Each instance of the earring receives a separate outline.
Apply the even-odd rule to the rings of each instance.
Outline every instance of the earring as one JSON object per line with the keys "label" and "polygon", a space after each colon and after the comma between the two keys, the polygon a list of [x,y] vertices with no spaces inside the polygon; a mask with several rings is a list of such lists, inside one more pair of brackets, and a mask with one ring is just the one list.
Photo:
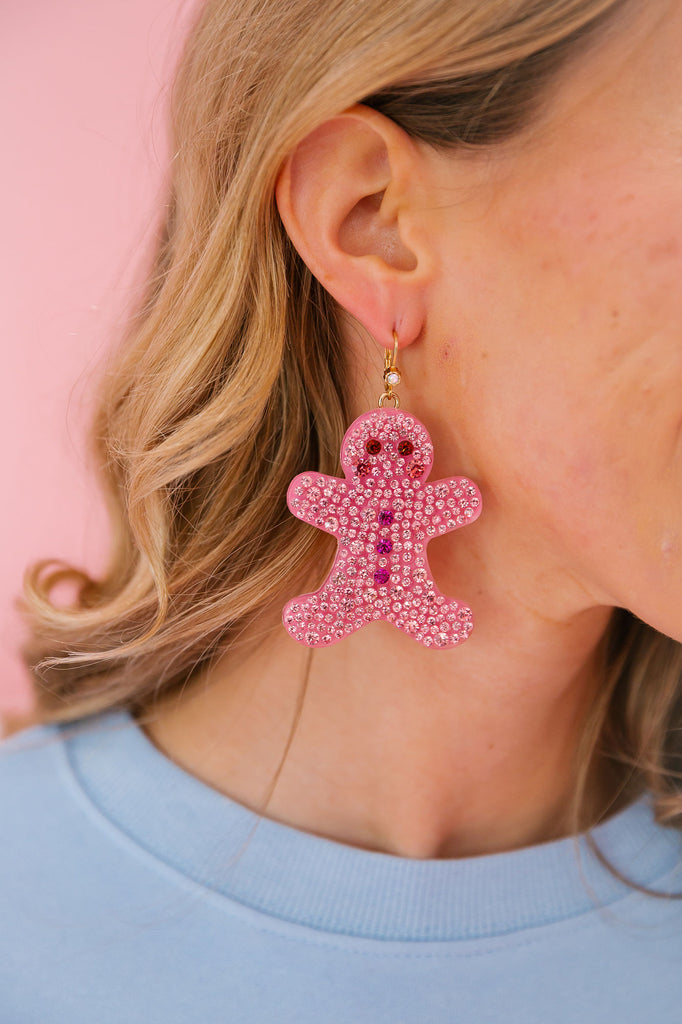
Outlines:
{"label": "earring", "polygon": [[[433,580],[425,549],[433,537],[472,523],[481,514],[482,500],[478,487],[466,477],[445,478],[426,484],[433,461],[433,446],[428,431],[416,417],[399,410],[399,398],[392,388],[401,381],[396,363],[399,336],[393,329],[393,354],[386,348],[383,374],[384,390],[378,401],[379,408],[355,418],[343,437],[340,454],[345,480],[311,471],[296,475],[287,489],[287,503],[291,512],[298,518],[334,535],[338,540],[337,555],[326,580],[317,591],[293,598],[283,609],[283,623],[294,640],[311,647],[329,646],[375,619],[385,619],[427,647],[449,648],[466,640],[474,627],[471,608],[441,593]],[[383,408],[387,400],[393,400],[393,407]]]}

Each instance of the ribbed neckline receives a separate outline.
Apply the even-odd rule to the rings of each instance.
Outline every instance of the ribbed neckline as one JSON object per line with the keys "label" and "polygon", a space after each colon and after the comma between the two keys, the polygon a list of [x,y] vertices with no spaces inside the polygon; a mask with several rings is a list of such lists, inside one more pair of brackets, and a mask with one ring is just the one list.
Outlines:
{"label": "ribbed neckline", "polygon": [[[609,904],[634,892],[607,872],[588,848],[584,836],[566,838],[507,852],[450,860],[417,860],[350,846],[259,816],[176,765],[155,746],[128,711],[115,711],[87,717],[67,726],[64,747],[71,772],[90,800],[111,823],[160,861],[223,896],[278,919],[335,933],[388,940],[447,941],[500,936],[595,911],[595,903],[585,883],[592,888],[598,904]],[[644,795],[592,830],[596,842],[617,867],[637,883],[652,886],[680,864],[680,833],[655,823],[649,795]],[[234,859],[257,823],[243,854]]]}

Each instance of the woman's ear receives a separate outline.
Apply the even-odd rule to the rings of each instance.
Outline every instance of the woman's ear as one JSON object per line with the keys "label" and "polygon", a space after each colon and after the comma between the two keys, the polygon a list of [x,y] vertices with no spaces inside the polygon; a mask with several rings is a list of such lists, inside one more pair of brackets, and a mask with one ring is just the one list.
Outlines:
{"label": "woman's ear", "polygon": [[306,265],[327,291],[379,341],[389,346],[393,326],[404,345],[420,335],[426,315],[426,293],[432,272],[432,257],[419,212],[418,197],[424,195],[426,160],[416,144],[397,124],[371,108],[357,105],[328,120],[309,134],[286,160],[278,176],[275,192],[278,210],[289,237]]}

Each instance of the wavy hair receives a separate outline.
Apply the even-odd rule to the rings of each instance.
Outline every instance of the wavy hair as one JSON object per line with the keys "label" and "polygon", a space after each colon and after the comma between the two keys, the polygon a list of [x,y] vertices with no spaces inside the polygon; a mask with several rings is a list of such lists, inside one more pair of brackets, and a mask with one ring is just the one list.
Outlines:
{"label": "wavy hair", "polygon": [[[207,0],[189,34],[171,92],[173,152],[159,232],[146,269],[147,288],[105,370],[92,434],[94,457],[108,500],[113,530],[109,565],[99,578],[57,561],[41,562],[27,572],[22,606],[32,634],[24,654],[33,678],[37,722],[66,723],[103,710],[126,708],[141,721],[157,699],[189,686],[200,669],[227,651],[234,656],[281,624],[269,615],[334,560],[334,539],[290,515],[285,499],[288,482],[303,469],[341,476],[338,452],[348,421],[339,307],[302,262],[279,219],[273,188],[285,157],[317,125],[357,102],[381,111],[417,140],[447,151],[489,148],[532,128],[562,70],[621,23],[631,4],[624,0],[412,0],[335,0],[308,0]],[[680,825],[682,800],[676,767],[682,715],[682,646],[621,609],[615,609],[601,645],[603,684],[586,720],[576,755],[573,833],[586,828],[585,786],[598,756],[610,760],[628,798],[650,789],[659,823]],[[54,601],[54,589],[66,581],[76,589],[68,607]]]}

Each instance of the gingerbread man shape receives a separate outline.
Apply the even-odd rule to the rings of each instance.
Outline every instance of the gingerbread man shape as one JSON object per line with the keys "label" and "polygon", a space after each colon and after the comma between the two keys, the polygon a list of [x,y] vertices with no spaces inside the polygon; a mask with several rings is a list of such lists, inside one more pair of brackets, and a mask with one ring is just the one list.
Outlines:
{"label": "gingerbread man shape", "polygon": [[299,473],[288,486],[287,505],[295,516],[337,537],[337,554],[326,580],[317,591],[293,598],[283,609],[283,623],[293,639],[312,647],[331,645],[377,618],[388,621],[427,647],[451,648],[467,639],[474,625],[470,607],[441,593],[433,580],[425,549],[431,538],[472,523],[481,513],[482,501],[478,487],[466,477],[447,478],[426,484],[433,462],[433,447],[429,433],[417,417],[395,408],[378,408],[355,419],[344,435],[340,452],[345,479],[314,472]]}

